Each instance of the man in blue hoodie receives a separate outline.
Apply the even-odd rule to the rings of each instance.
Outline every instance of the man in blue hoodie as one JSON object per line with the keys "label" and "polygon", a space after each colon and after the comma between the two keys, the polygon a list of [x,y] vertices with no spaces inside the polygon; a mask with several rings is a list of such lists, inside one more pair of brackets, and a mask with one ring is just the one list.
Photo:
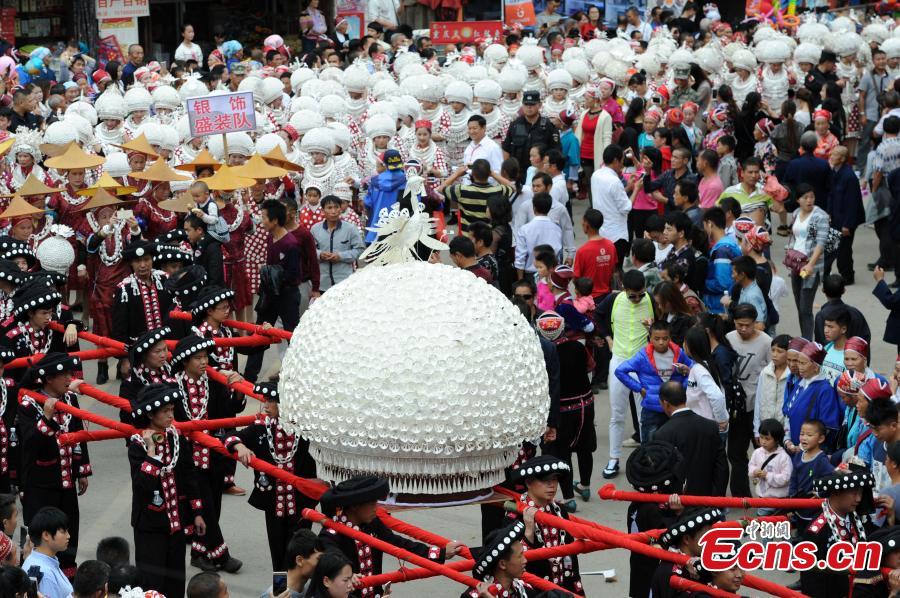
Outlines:
{"label": "man in blue hoodie", "polygon": [[741,249],[734,238],[725,233],[726,220],[724,211],[719,207],[707,209],[703,216],[703,225],[711,246],[708,262],[708,267],[703,298],[709,312],[717,314],[724,313],[725,309],[721,302],[722,296],[731,289],[734,283],[732,277],[732,260],[742,255]]}
{"label": "man in blue hoodie", "polygon": [[[369,181],[369,186],[364,202],[369,218],[369,227],[374,228],[378,222],[382,210],[389,211],[392,205],[399,202],[402,193],[406,185],[406,177],[403,167],[403,161],[399,152],[393,149],[389,149],[383,153],[381,160],[385,169]],[[369,229],[364,240],[367,245],[375,241],[378,232]]]}
{"label": "man in blue hoodie", "polygon": [[646,347],[618,366],[615,371],[616,378],[633,392],[642,395],[640,420],[641,442],[651,441],[656,429],[666,422],[667,418],[659,400],[659,389],[665,382],[674,381],[685,387],[692,361],[679,346],[671,342],[669,323],[659,319],[650,326],[650,341]]}

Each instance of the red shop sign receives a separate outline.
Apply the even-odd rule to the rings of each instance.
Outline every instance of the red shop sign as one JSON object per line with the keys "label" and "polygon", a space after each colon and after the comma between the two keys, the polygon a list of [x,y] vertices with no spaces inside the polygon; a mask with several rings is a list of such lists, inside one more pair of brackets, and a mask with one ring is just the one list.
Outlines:
{"label": "red shop sign", "polygon": [[503,34],[503,21],[456,21],[454,22],[432,22],[430,29],[430,36],[433,44],[444,44],[482,40],[489,37],[495,40],[501,39]]}

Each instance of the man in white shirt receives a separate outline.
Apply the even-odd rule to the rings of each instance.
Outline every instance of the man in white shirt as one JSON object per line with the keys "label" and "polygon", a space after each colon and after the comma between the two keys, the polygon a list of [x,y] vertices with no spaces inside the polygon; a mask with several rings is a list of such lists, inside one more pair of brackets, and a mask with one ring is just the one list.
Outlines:
{"label": "man in white shirt", "polygon": [[534,263],[534,248],[539,245],[551,245],[558,256],[562,248],[562,232],[559,226],[550,220],[547,216],[553,203],[548,193],[537,193],[532,200],[535,215],[532,220],[520,228],[516,235],[515,264],[520,279],[527,275],[532,275],[536,270]]}
{"label": "man in white shirt", "polygon": [[649,43],[652,33],[652,27],[650,23],[641,21],[639,10],[633,6],[626,11],[626,16],[628,23],[625,30],[625,34],[628,39],[631,39],[631,35],[633,31],[639,31],[641,34],[641,40]]}
{"label": "man in white shirt", "polygon": [[623,168],[624,154],[620,146],[614,144],[606,147],[603,152],[603,166],[595,171],[591,177],[591,195],[592,207],[600,211],[604,216],[604,223],[600,233],[605,237],[611,240],[615,244],[619,260],[619,267],[628,253],[628,232],[627,221],[628,215],[632,208],[632,204],[624,188],[620,175]]}
{"label": "man in white shirt", "polygon": [[366,19],[367,23],[377,22],[387,30],[392,30],[397,28],[398,24],[398,16],[402,10],[402,4],[397,0],[368,0],[367,4]]}
{"label": "man in white shirt", "polygon": [[567,211],[571,209],[569,205],[569,196],[566,178],[564,172],[566,159],[560,151],[551,148],[547,153],[544,159],[544,171],[551,176],[552,180],[551,187],[549,192],[555,203],[559,203],[566,207]]}
{"label": "man in white shirt", "polygon": [[[539,172],[533,176],[530,193],[526,195],[523,189],[523,201],[517,202],[513,217],[512,226],[514,234],[523,226],[535,218],[535,214],[532,202],[533,197],[542,193],[551,193],[551,178],[547,173]],[[569,265],[573,263],[576,249],[573,224],[570,216],[564,207],[556,201],[552,201],[547,217],[561,229],[562,236],[563,258],[564,262]]]}
{"label": "man in white shirt", "polygon": [[493,139],[486,137],[486,119],[482,116],[477,114],[471,116],[468,120],[468,131],[471,141],[464,150],[463,163],[469,167],[476,159],[486,159],[490,164],[492,172],[500,173],[502,168],[503,158],[503,154],[499,145]]}

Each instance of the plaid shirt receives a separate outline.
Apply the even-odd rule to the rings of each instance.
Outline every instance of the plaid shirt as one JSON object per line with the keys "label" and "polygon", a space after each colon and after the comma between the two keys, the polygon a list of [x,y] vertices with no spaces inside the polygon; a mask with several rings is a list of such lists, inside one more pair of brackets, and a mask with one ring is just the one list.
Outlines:
{"label": "plaid shirt", "polygon": [[885,177],[900,166],[900,137],[890,137],[883,140],[875,152],[873,171],[880,171]]}

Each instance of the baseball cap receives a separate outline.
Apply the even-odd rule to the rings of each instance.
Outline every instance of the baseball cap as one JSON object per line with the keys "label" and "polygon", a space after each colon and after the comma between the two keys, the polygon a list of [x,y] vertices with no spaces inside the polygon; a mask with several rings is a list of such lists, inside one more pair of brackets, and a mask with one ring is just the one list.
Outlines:
{"label": "baseball cap", "polygon": [[390,149],[385,151],[383,155],[382,160],[388,170],[397,170],[403,168],[403,160],[398,150]]}
{"label": "baseball cap", "polygon": [[540,92],[535,90],[531,90],[523,92],[523,105],[535,105],[540,103]]}
{"label": "baseball cap", "polygon": [[246,75],[247,71],[247,65],[243,63],[236,63],[231,66],[230,73],[238,75]]}

